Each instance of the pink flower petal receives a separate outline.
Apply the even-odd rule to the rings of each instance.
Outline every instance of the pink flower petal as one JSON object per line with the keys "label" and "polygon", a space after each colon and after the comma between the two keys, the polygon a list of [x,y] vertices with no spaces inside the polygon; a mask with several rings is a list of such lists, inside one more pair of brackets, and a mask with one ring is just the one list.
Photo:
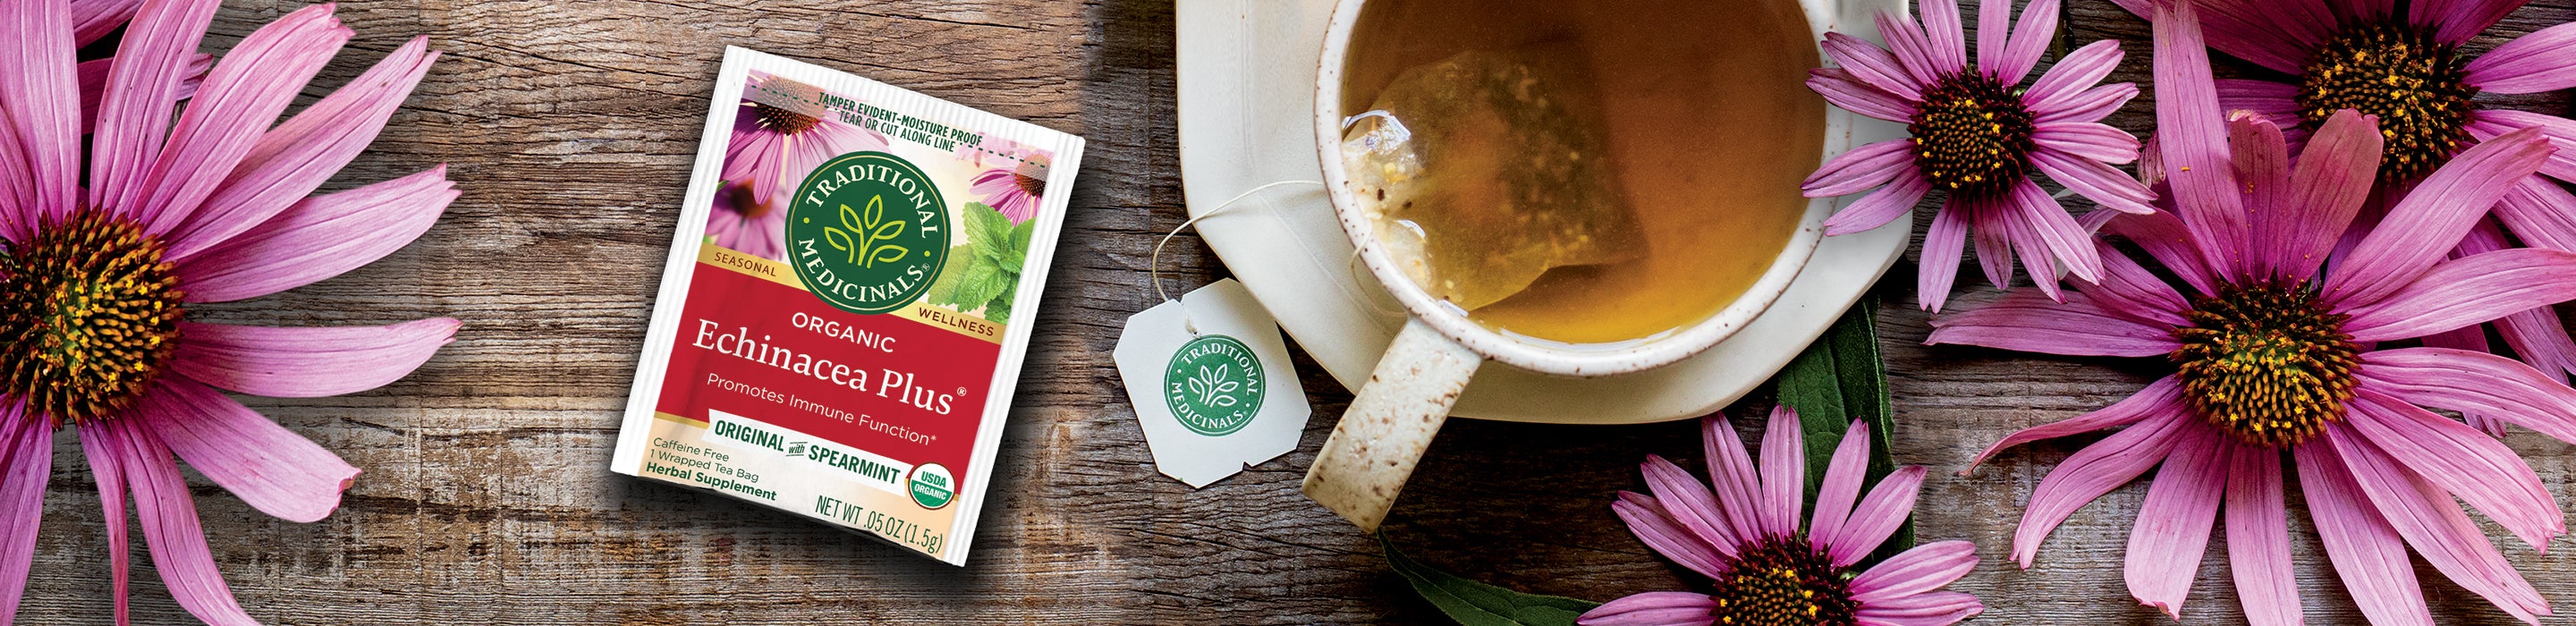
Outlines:
{"label": "pink flower petal", "polygon": [[2035,441],[2064,437],[2135,424],[2148,418],[2180,411],[2183,405],[2179,396],[2179,385],[2174,377],[2166,375],[2131,396],[2104,408],[2073,418],[2035,426],[2016,431],[1988,447],[1970,462],[1968,469],[1961,471],[1962,476],[2003,450]]}
{"label": "pink flower petal", "polygon": [[2059,122],[2037,124],[2030,139],[2040,149],[2053,150],[2107,163],[2129,163],[2136,159],[2139,146],[2138,140],[2124,131],[2096,122]]}
{"label": "pink flower petal", "polygon": [[2460,423],[2376,391],[2362,389],[2349,405],[2348,422],[2353,431],[2377,444],[2378,448],[2419,476],[2471,505],[2536,549],[2545,551],[2549,539],[2567,532],[2563,512],[2528,464],[2501,442]]}
{"label": "pink flower petal", "polygon": [[2225,474],[2225,527],[2231,573],[2249,622],[2262,626],[2287,626],[2301,623],[2301,605],[2296,584],[2288,534],[2280,454],[2275,449],[2241,444],[2230,439],[2222,442],[2227,451]]}
{"label": "pink flower petal", "polygon": [[2470,61],[2464,68],[2467,85],[2482,91],[2510,94],[2539,93],[2576,87],[2576,23],[2562,23],[2515,38]]}
{"label": "pink flower petal", "polygon": [[2434,625],[2402,539],[2369,502],[2330,444],[2321,440],[2292,448],[2310,515],[2328,557],[2344,587],[2370,623],[2382,625],[2415,624]]}
{"label": "pink flower petal", "polygon": [[772,204],[777,199],[785,155],[785,134],[761,127],[747,101],[744,108],[736,114],[736,126],[730,138],[728,150],[720,176],[723,180],[749,186],[755,204]]}
{"label": "pink flower petal", "polygon": [[1943,76],[1934,69],[1925,33],[1912,15],[1899,11],[1882,11],[1873,18],[1878,31],[1888,44],[1887,49],[1896,58],[1914,84],[1927,85],[1935,82]]}
{"label": "pink flower petal", "polygon": [[[2011,0],[1980,0],[1974,52],[1977,71],[1983,75],[2003,80],[2002,66],[2005,49],[2010,44],[2009,31],[2013,9]],[[2004,84],[2015,84],[2019,82],[2017,76]]]}
{"label": "pink flower petal", "polygon": [[[52,466],[51,431],[44,418],[25,415],[25,405],[18,398],[0,395],[0,463],[5,463],[0,480],[0,527],[7,531],[0,534],[0,623],[12,623],[28,580],[44,505],[44,497]],[[117,585],[119,617],[123,617],[122,584]],[[122,534],[111,532],[111,540]],[[120,560],[124,553],[119,550],[116,554]]]}
{"label": "pink flower petal", "polygon": [[79,174],[77,168],[83,157],[79,142],[81,111],[70,11],[61,0],[20,0],[0,4],[0,60],[0,104],[0,124],[12,127],[6,136],[10,162],[0,166],[0,174],[17,180],[0,183],[19,190],[4,199],[22,202],[20,221],[35,222],[28,217],[59,219],[70,214],[76,202]]}
{"label": "pink flower petal", "polygon": [[2082,293],[2068,294],[2066,303],[2055,303],[2029,291],[2016,291],[1999,301],[1981,308],[1936,318],[1926,344],[1974,345],[2016,351],[2075,356],[2110,356],[2143,357],[2165,355],[2180,347],[2169,329],[2151,326],[2104,312]]}
{"label": "pink flower petal", "polygon": [[1848,204],[1829,217],[1825,225],[1828,237],[1875,229],[1909,213],[1931,189],[1931,184],[1909,163],[1902,166],[1887,184],[1878,191]]}
{"label": "pink flower petal", "polygon": [[2347,309],[2351,317],[2343,327],[2356,341],[2371,342],[2413,338],[2493,320],[2512,313],[2576,299],[2576,253],[2533,248],[2518,248],[2484,253],[2439,263],[2403,288],[2377,301]]}
{"label": "pink flower petal", "polygon": [[1829,550],[1831,546],[1827,538],[1837,535],[1847,520],[1859,495],[1867,469],[1871,434],[1866,420],[1855,420],[1843,436],[1818,487],[1817,498],[1806,533],[1813,548],[1821,552]]}
{"label": "pink flower petal", "polygon": [[2185,228],[2194,234],[2209,265],[2231,276],[2243,268],[2242,251],[2246,250],[2246,210],[2233,174],[2222,110],[2218,107],[2200,27],[2190,2],[2158,2],[2152,28],[2155,32],[2154,69],[2158,133],[2165,178],[2172,187],[2171,197]]}
{"label": "pink flower petal", "polygon": [[1938,313],[1941,309],[1953,285],[1963,256],[1968,228],[1958,208],[1944,208],[1935,212],[1919,253],[1917,296],[1923,310]]}
{"label": "pink flower petal", "polygon": [[2576,341],[2571,341],[2570,332],[2551,307],[2537,307],[2513,313],[2494,321],[2495,327],[2506,343],[2521,360],[2547,376],[2565,381],[2569,372],[2576,372]]}
{"label": "pink flower petal", "polygon": [[1714,578],[1732,570],[1724,563],[1733,556],[1719,552],[1699,536],[1681,527],[1679,521],[1667,513],[1664,506],[1654,497],[1623,491],[1612,505],[1613,511],[1640,541],[1658,553],[1695,572]]}
{"label": "pink flower petal", "polygon": [[1880,119],[1901,122],[1909,120],[1915,112],[1915,105],[1894,94],[1874,88],[1852,76],[1848,71],[1837,68],[1810,69],[1810,77],[1805,83],[1810,89],[1825,97],[1829,103],[1856,113]]}
{"label": "pink flower petal", "polygon": [[143,188],[129,214],[140,218],[149,233],[166,234],[179,227],[254,148],[258,139],[353,33],[335,18],[332,4],[307,6],[267,24],[242,40],[209,71],[198,93],[176,122],[166,145],[142,182]]}
{"label": "pink flower petal", "polygon": [[143,1],[139,0],[70,0],[68,4],[75,26],[75,44],[84,47],[103,38],[135,17]]}
{"label": "pink flower petal", "polygon": [[1648,592],[1627,596],[1602,605],[1584,613],[1576,622],[1583,626],[1706,626],[1714,623],[1714,613],[1719,607],[1713,598],[1703,594],[1687,592]]}
{"label": "pink flower petal", "polygon": [[2123,106],[2139,93],[2135,84],[2124,82],[2097,86],[2059,100],[2061,107],[2044,111],[2034,111],[2034,122],[2041,123],[2100,121]]}
{"label": "pink flower petal", "polygon": [[2095,302],[2096,306],[2108,313],[2153,326],[2176,327],[2190,325],[2180,313],[2190,309],[2189,303],[2172,287],[2106,242],[2097,240],[2095,244],[2106,269],[2102,281],[2078,284],[2078,289]]}
{"label": "pink flower petal", "polygon": [[1703,442],[1711,480],[1711,490],[1717,505],[1710,509],[1722,513],[1735,538],[1740,542],[1753,542],[1768,538],[1758,534],[1762,514],[1753,506],[1758,500],[1760,480],[1750,455],[1726,416],[1719,412],[1702,420]]}
{"label": "pink flower petal", "polygon": [[2576,443],[2576,391],[2523,363],[2492,354],[2444,348],[2424,347],[2369,351],[2362,354],[2362,366],[2356,370],[2362,388],[2375,390],[2414,404],[2480,414],[2508,421],[2566,442]]}
{"label": "pink flower petal", "polygon": [[2560,180],[2576,180],[2576,121],[2550,115],[2498,108],[2488,108],[2473,112],[2467,129],[2472,138],[2482,142],[2491,141],[2515,130],[2532,129],[2542,134],[2557,151],[2550,154],[2539,168],[2539,172]]}
{"label": "pink flower petal", "polygon": [[2013,540],[2014,557],[2025,570],[2030,567],[2043,540],[2067,517],[2086,504],[2127,483],[2164,461],[2186,430],[2207,429],[2177,403],[2151,408],[2146,418],[2075,453],[2048,473],[2031,495]]}
{"label": "pink flower petal", "polygon": [[107,425],[123,445],[114,455],[134,495],[134,503],[153,561],[174,599],[189,613],[210,624],[221,626],[256,626],[257,622],[248,616],[238,604],[213,561],[192,498],[170,452],[159,439],[132,420],[110,420]]}
{"label": "pink flower petal", "polygon": [[190,302],[221,302],[261,296],[309,284],[367,264],[398,250],[427,230],[459,192],[444,177],[444,165],[412,176],[302,200],[268,221],[178,265],[183,290]]}
{"label": "pink flower petal", "polygon": [[2416,23],[2436,27],[2435,40],[2443,44],[2458,45],[2466,42],[2480,32],[2495,24],[2512,11],[2526,4],[2530,0],[2414,0],[2410,13],[2417,19]]}
{"label": "pink flower petal", "polygon": [[[2420,339],[2423,347],[2454,349],[2479,352],[2490,351],[2484,327],[2470,326],[2459,329],[2428,335]],[[2507,434],[2507,423],[2476,413],[2463,413],[2462,418],[2467,425],[2500,439]]]}
{"label": "pink flower petal", "polygon": [[2123,237],[2138,246],[2201,295],[2214,294],[2217,270],[2209,265],[2209,259],[2199,252],[2204,246],[2173,212],[2159,211],[2151,214],[2135,215],[2116,215],[2103,224],[2102,233]]}
{"label": "pink flower petal", "polygon": [[1927,470],[1918,465],[1899,468],[1880,480],[1858,504],[1837,535],[1828,540],[1831,546],[1826,555],[1838,566],[1847,567],[1876,550],[1910,517]]}
{"label": "pink flower petal", "polygon": [[126,448],[113,429],[102,426],[76,428],[100,496],[109,548],[116,621],[121,626],[129,623],[129,594],[130,548],[127,518],[127,503],[128,484],[122,472],[121,454]]}
{"label": "pink flower petal", "polygon": [[2329,305],[2352,306],[2374,303],[2414,283],[2463,238],[2467,230],[2523,178],[2533,173],[2552,151],[2547,141],[2531,130],[2521,130],[2476,145],[2434,172],[2390,209],[2388,214],[2329,275],[2323,292]]}
{"label": "pink flower petal", "polygon": [[[116,61],[111,57],[80,63],[77,68],[80,83],[82,110],[81,131],[85,136],[94,132],[99,108],[105,96],[108,81]],[[191,98],[201,84],[202,75],[212,67],[214,56],[203,54],[193,55],[187,69],[187,74],[180,83],[174,97],[178,99]]]}
{"label": "pink flower petal", "polygon": [[1662,514],[1725,559],[1731,559],[1738,553],[1737,546],[1751,536],[1746,531],[1750,526],[1736,521],[1736,515],[1753,515],[1743,501],[1730,501],[1721,495],[1713,496],[1709,490],[1677,466],[1657,455],[1650,455],[1640,469],[1655,501],[1663,506]]}
{"label": "pink flower petal", "polygon": [[1913,143],[1908,138],[1871,143],[1845,152],[1828,161],[1802,183],[1802,191],[1806,197],[1826,197],[1846,195],[1886,184],[1900,175],[1913,172]]}
{"label": "pink flower petal", "polygon": [[1957,0],[1926,0],[1918,5],[1926,40],[1926,53],[1932,64],[1929,68],[1941,76],[1967,71],[1968,53]]}
{"label": "pink flower petal", "polygon": [[426,37],[417,37],[390,54],[362,75],[263,135],[236,168],[172,236],[167,259],[178,262],[259,224],[318,189],[372,142],[439,55],[427,50]]}
{"label": "pink flower petal", "polygon": [[2211,428],[2189,428],[2177,432],[2177,441],[2148,490],[2129,538],[2124,571],[2128,588],[2135,599],[2178,619],[2205,550],[2227,483],[2228,460],[2221,434]]}
{"label": "pink flower petal", "polygon": [[[2020,245],[2030,247],[2044,247],[2048,257],[2065,267],[2067,272],[2087,282],[2100,280],[2105,269],[2092,231],[2078,224],[2066,209],[2031,180],[2024,179],[2011,187],[2012,195],[2004,206],[2019,211],[2018,225],[2026,236],[2016,241]],[[2054,274],[2053,267],[2033,266],[2031,270],[2036,278],[2044,273]],[[2037,255],[2024,254],[2026,259]]]}
{"label": "pink flower petal", "polygon": [[189,68],[220,0],[186,0],[152,3],[135,16],[118,47],[119,61],[112,67],[96,117],[88,183],[88,205],[115,214],[141,218],[158,209],[136,205],[153,165],[160,157],[185,77],[200,74]]}
{"label": "pink flower petal", "polygon": [[2035,114],[2061,110],[2076,106],[2084,95],[2117,67],[2125,55],[2116,41],[2105,40],[2092,43],[2069,53],[2038,78],[2026,91],[2023,99]]}
{"label": "pink flower petal", "polygon": [[[1989,283],[2000,289],[2009,289],[2014,259],[2011,234],[2008,224],[2009,215],[1990,198],[1950,198],[1951,207],[1965,212],[1973,224],[1971,232],[1978,260]],[[2055,300],[2063,297],[2055,293],[2047,293],[2048,299]]]}
{"label": "pink flower petal", "polygon": [[2298,93],[2298,86],[2270,80],[2250,79],[2215,79],[2213,85],[2222,107],[2234,114],[2240,112],[2250,112],[2268,117],[2283,114],[2296,116],[2300,109],[2295,100]]}
{"label": "pink flower petal", "polygon": [[2518,182],[2492,210],[2492,215],[2518,238],[2531,246],[2576,252],[2576,198],[2554,181],[2542,176],[2532,176]]}
{"label": "pink flower petal", "polygon": [[[1992,201],[1981,213],[1989,222],[1980,226],[1981,234],[1995,235],[1997,241],[2009,244],[2017,254],[2024,269],[2029,272],[2042,295],[2055,302],[2064,302],[2062,282],[2066,272],[2061,272],[2057,256],[2050,245],[2050,237],[2042,234],[2042,227],[2032,223],[2033,202],[2046,205],[2040,209],[2061,215],[2065,212],[2032,182],[2026,179],[2018,182],[2010,195]],[[2099,274],[2099,258],[2065,259],[2070,266],[2089,259],[2092,276],[2079,278],[2096,279]],[[2073,236],[2057,235],[2059,241],[2090,237],[2090,232],[2077,227]],[[1990,273],[1990,278],[2009,279],[2012,274],[2008,269],[1998,273]],[[2088,257],[2094,253],[2090,245],[2084,245]],[[2012,256],[2003,256],[1998,262],[2009,263]],[[2020,190],[2025,186],[2032,190],[2026,194]],[[1998,287],[2005,287],[2007,283],[1997,282]]]}
{"label": "pink flower petal", "polygon": [[1803,426],[1796,412],[1785,404],[1776,404],[1771,412],[1762,444],[1762,455],[1759,460],[1762,479],[1760,498],[1754,505],[1766,537],[1790,537],[1797,532],[1803,504],[1802,498],[1806,487],[1806,451],[1803,435]]}
{"label": "pink flower petal", "polygon": [[2290,187],[2294,196],[2285,200],[2280,227],[2266,233],[2281,254],[2273,261],[2280,276],[2298,279],[2313,277],[2369,197],[2383,151],[2384,138],[2377,132],[2373,119],[2348,109],[2332,116],[2311,138],[2293,169]]}
{"label": "pink flower petal", "polygon": [[[2019,84],[2039,61],[2048,44],[2054,37],[2062,8],[2061,0],[2031,0],[2024,7],[2016,25],[2011,30],[2010,38],[1992,70],[1996,78],[2004,84]],[[1982,44],[1990,36],[1981,24],[1979,35]],[[2001,38],[2002,33],[1994,33],[1995,38]]]}
{"label": "pink flower petal", "polygon": [[2155,194],[2135,179],[2110,165],[2051,149],[2040,149],[2028,153],[2033,165],[2052,179],[2081,196],[2099,203],[2100,207],[2125,213],[2144,214],[2155,210],[2150,204]]}
{"label": "pink flower petal", "polygon": [[1851,77],[1861,83],[1900,97],[1909,102],[1919,102],[1922,96],[1916,83],[1892,53],[1864,40],[1837,32],[1827,32],[1821,45],[1826,54]]}
{"label": "pink flower petal", "polygon": [[2409,546],[2444,575],[2523,621],[2536,624],[2536,615],[2548,612],[2546,601],[2503,558],[2473,521],[2438,487],[2385,454],[2371,442],[2342,423],[2329,423],[2321,441],[2329,442],[2370,501]]}
{"label": "pink flower petal", "polygon": [[1887,602],[1937,590],[1965,575],[1979,562],[1974,546],[1968,542],[1952,540],[1924,544],[1909,549],[1880,563],[1861,573],[1849,583],[1852,599],[1863,605]]}
{"label": "pink flower petal", "polygon": [[1855,614],[1858,624],[1870,626],[1948,626],[1982,613],[1985,608],[1975,596],[1964,593],[1942,591],[1924,593],[1878,602],[1862,604]]}
{"label": "pink flower petal", "polygon": [[[2208,46],[2245,60],[2282,72],[2297,73],[2314,47],[2324,39],[2318,25],[2295,20],[2274,20],[2271,12],[2264,10],[2264,3],[2278,0],[2204,0],[2198,3],[2203,9],[2199,16],[2200,28],[2206,29]],[[2150,19],[2161,22],[2167,19],[2160,14]]]}
{"label": "pink flower petal", "polygon": [[460,323],[452,318],[434,318],[387,326],[282,328],[181,322],[182,342],[173,355],[171,369],[191,379],[238,392],[269,397],[326,397],[374,389],[406,376],[450,342]]}
{"label": "pink flower petal", "polygon": [[2269,276],[2291,238],[2281,232],[2294,227],[2290,208],[2285,207],[2293,196],[2288,150],[2279,127],[2245,111],[2235,111],[2229,117],[2230,146],[2233,152],[2233,175],[2244,191],[2248,205],[2251,252],[2248,269],[2253,276]]}

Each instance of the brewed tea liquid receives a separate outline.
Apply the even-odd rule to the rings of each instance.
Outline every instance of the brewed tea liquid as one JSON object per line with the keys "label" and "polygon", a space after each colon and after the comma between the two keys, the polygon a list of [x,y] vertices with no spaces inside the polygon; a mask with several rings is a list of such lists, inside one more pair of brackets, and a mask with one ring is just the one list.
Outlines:
{"label": "brewed tea liquid", "polygon": [[[1433,293],[1508,294],[1497,299],[1470,297],[1469,318],[1497,330],[1575,344],[1639,339],[1701,321],[1738,299],[1769,267],[1792,235],[1806,204],[1798,185],[1819,163],[1824,103],[1803,86],[1807,70],[1819,63],[1804,18],[1792,0],[1611,0],[1580,2],[1517,0],[1371,0],[1351,43],[1342,111],[1370,111],[1385,93],[1417,92],[1422,68],[1543,51],[1581,79],[1551,81],[1544,89],[1581,90],[1562,99],[1596,110],[1580,115],[1546,117],[1592,126],[1577,135],[1598,143],[1606,167],[1588,168],[1598,184],[1571,185],[1578,197],[1606,192],[1618,210],[1619,251],[1567,255],[1531,278],[1467,266],[1526,253],[1529,246],[1563,246],[1546,232],[1498,238],[1489,231],[1516,223],[1549,222],[1527,216],[1481,225],[1446,214],[1400,220],[1434,274],[1454,281]],[[1432,147],[1420,164],[1424,178],[1441,181],[1443,163],[1514,163],[1531,155],[1481,153],[1534,142],[1483,139]],[[1493,197],[1530,197],[1481,183],[1424,186],[1421,193],[1440,197],[1401,210],[1467,211],[1457,206],[1490,207]],[[1401,109],[1388,111],[1417,135],[1442,135],[1441,124],[1490,125],[1492,115],[1408,116]],[[1561,221],[1580,225],[1599,222],[1601,197],[1557,205],[1582,214]],[[1510,284],[1457,285],[1455,279],[1494,276]],[[1516,137],[1480,127],[1459,131],[1470,137]],[[1423,111],[1456,111],[1458,106],[1414,106]],[[1548,210],[1514,205],[1509,211]]]}

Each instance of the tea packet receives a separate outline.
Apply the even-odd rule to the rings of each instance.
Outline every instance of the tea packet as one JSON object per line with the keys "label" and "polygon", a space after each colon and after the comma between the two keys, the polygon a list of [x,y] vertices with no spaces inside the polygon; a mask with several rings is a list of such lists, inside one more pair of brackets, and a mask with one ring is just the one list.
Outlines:
{"label": "tea packet", "polygon": [[1606,144],[1592,85],[1581,69],[1579,52],[1564,44],[1544,44],[1503,51],[1471,50],[1399,73],[1381,92],[1369,111],[1347,120],[1341,152],[1359,200],[1370,205],[1379,240],[1419,286],[1461,308],[1474,310],[1525,290],[1544,273],[1557,267],[1616,263],[1642,256],[1644,241],[1634,210],[1624,202]]}
{"label": "tea packet", "polygon": [[1244,285],[1225,278],[1129,317],[1112,354],[1158,470],[1195,488],[1203,487],[1294,450],[1312,412],[1274,320]]}

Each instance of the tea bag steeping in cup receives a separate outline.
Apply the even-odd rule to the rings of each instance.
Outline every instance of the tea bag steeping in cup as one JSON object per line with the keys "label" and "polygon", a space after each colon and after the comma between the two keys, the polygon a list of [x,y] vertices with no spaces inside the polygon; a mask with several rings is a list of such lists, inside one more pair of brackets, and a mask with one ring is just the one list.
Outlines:
{"label": "tea bag steeping in cup", "polygon": [[1346,121],[1342,152],[1356,196],[1368,208],[1380,241],[1413,280],[1432,295],[1471,311],[1527,290],[1545,272],[1558,267],[1616,263],[1642,256],[1644,240],[1634,213],[1619,193],[1590,81],[1580,70],[1580,52],[1564,45],[1539,45],[1504,51],[1467,51],[1399,73],[1380,93],[1369,111]]}

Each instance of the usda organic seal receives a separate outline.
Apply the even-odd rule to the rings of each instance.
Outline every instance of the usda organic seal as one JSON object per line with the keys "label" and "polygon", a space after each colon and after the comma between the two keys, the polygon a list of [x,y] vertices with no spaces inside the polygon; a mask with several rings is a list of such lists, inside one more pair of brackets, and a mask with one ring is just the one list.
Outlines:
{"label": "usda organic seal", "polygon": [[909,494],[914,502],[927,509],[943,508],[953,501],[956,495],[954,478],[947,468],[936,463],[927,463],[914,468],[907,481]]}
{"label": "usda organic seal", "polygon": [[1175,417],[1187,428],[1202,435],[1223,436],[1240,430],[1260,413],[1268,378],[1259,360],[1248,346],[1233,337],[1219,334],[1207,334],[1195,338],[1176,352],[1165,371],[1165,396]]}
{"label": "usda organic seal", "polygon": [[879,314],[897,310],[919,299],[939,277],[950,247],[949,211],[935,184],[916,166],[892,154],[871,151],[846,154],[826,162],[807,177],[793,198],[786,230],[794,270],[817,297],[838,308],[861,314]]}

